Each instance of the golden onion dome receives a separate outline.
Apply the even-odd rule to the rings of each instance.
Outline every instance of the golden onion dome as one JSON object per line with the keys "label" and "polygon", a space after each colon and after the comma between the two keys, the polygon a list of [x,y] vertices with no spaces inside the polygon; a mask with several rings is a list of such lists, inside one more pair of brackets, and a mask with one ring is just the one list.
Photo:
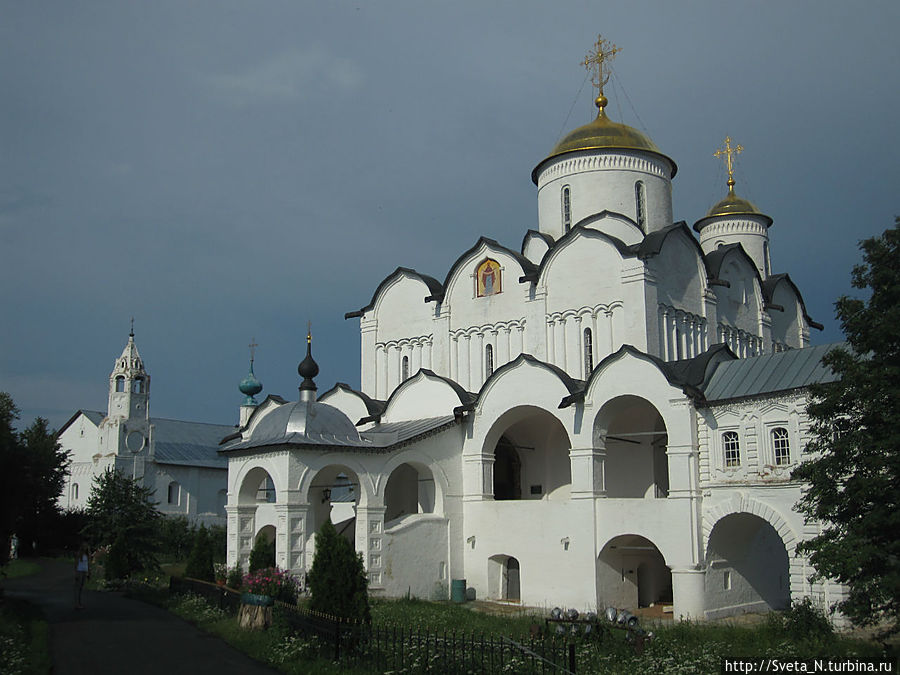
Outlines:
{"label": "golden onion dome", "polygon": [[772,224],[772,219],[768,216],[764,214],[750,201],[737,196],[734,191],[734,180],[730,178],[728,182],[729,190],[725,198],[720,201],[710,208],[706,216],[695,223],[694,229],[699,232],[708,221],[714,218],[743,215],[749,215],[758,216],[765,220],[768,227]]}
{"label": "golden onion dome", "polygon": [[713,206],[707,213],[707,217],[725,216],[732,215],[762,215],[761,211],[751,202],[737,196],[731,187],[726,197]]}
{"label": "golden onion dome", "polygon": [[671,167],[670,177],[674,177],[677,167],[671,159],[662,153],[652,140],[645,134],[627,125],[614,122],[608,118],[604,110],[607,100],[602,94],[594,101],[599,110],[596,117],[593,121],[570,132],[554,147],[549,156],[539,163],[532,172],[533,183],[537,184],[537,176],[539,172],[548,161],[568,153],[589,150],[617,149],[642,151],[655,154],[666,160]]}

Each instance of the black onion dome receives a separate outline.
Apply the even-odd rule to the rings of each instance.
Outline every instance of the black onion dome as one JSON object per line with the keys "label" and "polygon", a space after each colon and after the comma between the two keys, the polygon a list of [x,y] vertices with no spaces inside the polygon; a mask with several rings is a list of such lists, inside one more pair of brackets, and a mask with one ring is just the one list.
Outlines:
{"label": "black onion dome", "polygon": [[298,367],[298,374],[304,378],[300,386],[300,390],[316,390],[317,388],[312,379],[319,374],[319,367],[311,355],[311,336],[308,332],[307,339],[307,354]]}

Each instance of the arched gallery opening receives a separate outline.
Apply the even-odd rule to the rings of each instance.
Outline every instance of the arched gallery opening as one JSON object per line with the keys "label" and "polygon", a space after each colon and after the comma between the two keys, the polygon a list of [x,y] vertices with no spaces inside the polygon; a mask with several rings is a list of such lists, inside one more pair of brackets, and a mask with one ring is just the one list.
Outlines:
{"label": "arched gallery opening", "polygon": [[706,596],[706,611],[713,616],[752,611],[754,612],[788,608],[790,604],[789,556],[783,542],[775,528],[762,518],[748,513],[734,513],[721,518],[712,529],[707,547]]}
{"label": "arched gallery opening", "polygon": [[[254,467],[248,471],[241,482],[237,492],[237,503],[241,510],[239,528],[240,533],[238,542],[239,558],[242,565],[246,570],[250,553],[259,533],[263,531],[271,535],[272,549],[272,557],[274,561],[275,529],[273,523],[277,522],[275,506],[278,496],[272,476],[263,467]],[[271,527],[268,531],[265,526]]]}
{"label": "arched gallery opening", "polygon": [[604,404],[597,416],[594,427],[594,439],[595,447],[606,449],[605,468],[605,488],[607,498],[664,498],[668,496],[669,483],[666,427],[657,409],[648,401],[637,396],[625,395],[616,398]]}
{"label": "arched gallery opening", "polygon": [[238,504],[242,506],[265,504],[274,504],[277,500],[277,495],[274,483],[269,473],[264,469],[259,466],[250,470],[245,477],[239,489]]}
{"label": "arched gallery opening", "polygon": [[315,535],[326,521],[330,520],[339,534],[344,537],[355,547],[356,531],[356,509],[360,496],[360,482],[357,474],[347,467],[339,465],[331,465],[322,469],[313,477],[307,492],[307,498],[312,526],[308,534],[306,550],[307,566],[312,564],[315,547]]}
{"label": "arched gallery opening", "polygon": [[513,409],[499,418],[487,438],[486,446],[492,450],[494,455],[492,492],[496,501],[528,499],[567,499],[570,495],[571,483],[570,444],[568,436],[562,424],[555,416],[539,408],[527,406]]}
{"label": "arched gallery opening", "polygon": [[671,572],[658,548],[649,540],[639,535],[620,535],[610,540],[602,549],[597,562],[597,606],[602,609],[609,606],[632,609],[672,602],[672,583]]}
{"label": "arched gallery opening", "polygon": [[384,492],[385,512],[385,524],[388,528],[397,521],[407,516],[420,513],[431,513],[435,512],[436,496],[435,482],[431,470],[423,464],[412,462],[399,465],[391,473],[386,483]]}
{"label": "arched gallery opening", "polygon": [[493,599],[517,602],[521,601],[521,567],[517,558],[503,554],[491,556],[488,560],[488,596]]}

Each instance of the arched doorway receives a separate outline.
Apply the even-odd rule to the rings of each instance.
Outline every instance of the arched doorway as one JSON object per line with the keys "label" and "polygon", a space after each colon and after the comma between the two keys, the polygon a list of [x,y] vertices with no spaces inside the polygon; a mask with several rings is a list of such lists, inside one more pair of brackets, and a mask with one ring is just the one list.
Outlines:
{"label": "arched doorway", "polygon": [[666,426],[658,410],[648,401],[637,396],[624,395],[607,402],[601,409],[596,418],[593,433],[595,446],[606,450],[605,467],[606,497],[611,498],[664,498],[668,496],[669,485]]}
{"label": "arched doorway", "polygon": [[707,548],[706,595],[707,614],[714,617],[746,612],[755,612],[787,608],[790,604],[789,556],[781,538],[772,525],[760,517],[747,513],[733,513],[720,519],[711,531]]}
{"label": "arched doorway", "polygon": [[518,559],[512,556],[502,554],[491,556],[488,561],[488,596],[494,599],[515,602],[519,602],[521,598],[521,568]]}
{"label": "arched doorway", "polygon": [[620,535],[610,540],[602,549],[597,562],[597,605],[601,608],[612,606],[619,608],[637,609],[655,604],[672,602],[672,584],[671,573],[660,551],[651,541],[640,535]]}
{"label": "arched doorway", "polygon": [[490,489],[496,501],[527,499],[566,499],[570,496],[571,482],[571,466],[569,457],[570,441],[562,423],[551,413],[536,407],[522,406],[508,411],[495,422],[485,441],[485,448],[493,452],[494,459]]}

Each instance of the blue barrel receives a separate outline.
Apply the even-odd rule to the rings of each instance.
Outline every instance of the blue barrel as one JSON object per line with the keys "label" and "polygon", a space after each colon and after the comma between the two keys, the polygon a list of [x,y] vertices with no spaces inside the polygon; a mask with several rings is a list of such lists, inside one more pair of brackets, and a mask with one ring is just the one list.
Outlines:
{"label": "blue barrel", "polygon": [[464,603],[466,600],[466,579],[455,579],[451,581],[451,601],[455,603]]}

